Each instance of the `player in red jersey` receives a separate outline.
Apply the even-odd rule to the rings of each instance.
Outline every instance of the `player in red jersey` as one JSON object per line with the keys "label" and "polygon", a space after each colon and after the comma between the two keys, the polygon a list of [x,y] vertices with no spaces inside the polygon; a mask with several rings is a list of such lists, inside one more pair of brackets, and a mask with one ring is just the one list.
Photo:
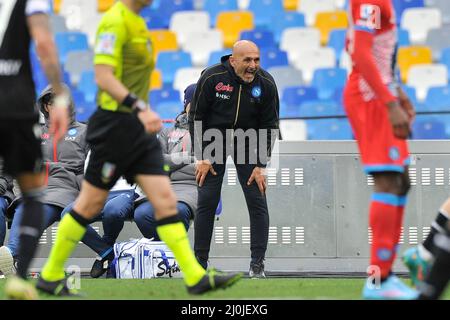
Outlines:
{"label": "player in red jersey", "polygon": [[352,57],[353,69],[344,92],[344,102],[347,114],[357,141],[365,172],[374,176],[375,186],[370,205],[369,224],[373,233],[370,264],[368,271],[369,276],[363,291],[363,297],[367,299],[414,299],[418,294],[399,280],[391,271],[400,236],[406,198],[410,185],[408,173],[409,155],[407,141],[415,114],[413,107],[406,96],[396,82],[394,72],[397,38],[396,34],[395,13],[390,0],[351,0],[349,7],[350,27],[347,36],[347,50]]}

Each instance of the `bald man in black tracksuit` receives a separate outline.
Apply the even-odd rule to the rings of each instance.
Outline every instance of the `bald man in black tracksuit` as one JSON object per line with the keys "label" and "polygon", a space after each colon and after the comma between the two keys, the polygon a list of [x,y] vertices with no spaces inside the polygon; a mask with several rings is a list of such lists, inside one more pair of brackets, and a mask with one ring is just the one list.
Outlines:
{"label": "bald man in black tracksuit", "polygon": [[[259,67],[259,49],[254,43],[247,41],[239,41],[234,45],[232,55],[222,57],[221,63],[206,69],[198,82],[189,116],[191,138],[196,160],[196,177],[198,184],[198,207],[195,219],[195,240],[194,249],[198,260],[205,268],[208,261],[216,208],[220,199],[221,189],[227,156],[231,155],[235,163],[239,180],[244,193],[250,217],[251,237],[251,259],[249,276],[253,278],[264,278],[264,262],[268,239],[269,217],[265,193],[266,187],[265,167],[270,157],[270,153],[277,133],[279,118],[279,100],[276,84],[271,75]],[[203,136],[210,129],[216,129],[216,133],[220,131],[223,153],[217,149],[209,155],[208,141]],[[256,132],[257,141],[249,139],[243,140],[236,137],[243,132],[240,129],[247,133]],[[269,133],[265,135],[262,129],[266,129]],[[245,159],[239,158],[245,155]]]}

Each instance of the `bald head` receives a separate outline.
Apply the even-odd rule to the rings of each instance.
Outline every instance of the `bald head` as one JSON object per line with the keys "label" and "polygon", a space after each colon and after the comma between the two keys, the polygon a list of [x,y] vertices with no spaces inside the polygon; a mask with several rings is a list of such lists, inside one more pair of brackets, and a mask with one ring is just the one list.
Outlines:
{"label": "bald head", "polygon": [[256,72],[260,69],[260,55],[258,46],[254,43],[250,41],[246,40],[240,40],[234,44],[232,51],[232,55],[230,58],[230,63],[234,70],[237,75],[246,83],[250,83],[254,80]]}
{"label": "bald head", "polygon": [[254,52],[259,53],[259,49],[255,43],[251,41],[245,40],[241,40],[239,41],[238,41],[233,45],[232,54],[234,56],[245,54],[249,52]]}

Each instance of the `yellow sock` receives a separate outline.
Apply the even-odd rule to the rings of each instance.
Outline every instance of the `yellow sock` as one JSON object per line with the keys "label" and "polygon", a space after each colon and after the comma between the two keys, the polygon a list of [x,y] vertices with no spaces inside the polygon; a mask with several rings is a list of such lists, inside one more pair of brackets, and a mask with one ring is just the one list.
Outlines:
{"label": "yellow sock", "polygon": [[198,283],[205,274],[206,272],[198,262],[192,250],[185,227],[181,222],[177,222],[158,226],[157,231],[160,239],[166,243],[166,244],[174,254],[175,258],[178,263],[183,274],[186,285],[192,286]]}
{"label": "yellow sock", "polygon": [[66,262],[79,242],[82,238],[86,231],[86,227],[77,222],[70,214],[66,214],[60,222],[57,233],[56,241],[51,250],[50,255],[42,271],[41,275],[45,281],[55,281],[63,279],[65,277],[64,268]]}

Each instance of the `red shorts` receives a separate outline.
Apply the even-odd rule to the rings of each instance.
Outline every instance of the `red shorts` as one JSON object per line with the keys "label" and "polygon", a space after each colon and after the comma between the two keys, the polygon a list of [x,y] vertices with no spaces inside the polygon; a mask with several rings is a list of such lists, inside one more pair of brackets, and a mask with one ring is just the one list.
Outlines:
{"label": "red shorts", "polygon": [[347,115],[353,130],[354,135],[357,141],[363,164],[365,173],[384,172],[398,172],[403,173],[405,168],[410,162],[407,140],[398,139],[394,135],[392,126],[388,117],[388,112],[387,108],[381,101],[374,99],[368,102],[363,100],[361,96],[357,95],[348,95],[344,94],[344,102]]}

